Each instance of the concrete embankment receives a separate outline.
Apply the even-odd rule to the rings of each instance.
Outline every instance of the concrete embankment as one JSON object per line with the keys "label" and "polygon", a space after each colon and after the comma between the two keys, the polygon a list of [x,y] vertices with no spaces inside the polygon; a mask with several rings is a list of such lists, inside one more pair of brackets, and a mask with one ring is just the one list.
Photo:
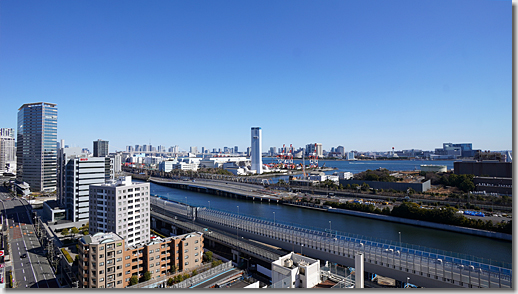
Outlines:
{"label": "concrete embankment", "polygon": [[446,230],[455,232],[468,234],[481,236],[486,237],[499,239],[508,241],[512,241],[512,235],[503,233],[489,231],[450,225],[417,220],[407,219],[403,218],[377,214],[333,208],[329,208],[327,212],[340,213],[355,216],[364,217],[386,221],[388,221],[406,224],[431,228],[442,230]]}

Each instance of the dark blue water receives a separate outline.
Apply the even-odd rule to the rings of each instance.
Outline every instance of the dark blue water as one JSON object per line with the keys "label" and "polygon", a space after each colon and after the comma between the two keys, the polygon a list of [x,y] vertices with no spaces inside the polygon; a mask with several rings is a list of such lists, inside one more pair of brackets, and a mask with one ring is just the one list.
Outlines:
{"label": "dark blue water", "polygon": [[425,228],[371,219],[331,213],[264,202],[258,202],[200,193],[170,188],[151,183],[151,191],[152,195],[164,196],[169,199],[195,206],[202,206],[211,208],[270,220],[284,223],[299,224],[306,227],[315,227],[329,230],[330,225],[333,230],[386,240],[398,241],[401,231],[401,242],[465,254],[511,263],[512,255],[512,243],[510,242],[451,232]]}

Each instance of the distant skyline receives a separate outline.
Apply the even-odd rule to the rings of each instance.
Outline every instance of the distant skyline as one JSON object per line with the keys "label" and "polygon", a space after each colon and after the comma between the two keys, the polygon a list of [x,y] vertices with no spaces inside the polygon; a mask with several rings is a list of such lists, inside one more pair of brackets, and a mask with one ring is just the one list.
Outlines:
{"label": "distant skyline", "polygon": [[58,141],[64,139],[67,145],[93,150],[93,140],[109,140],[110,152],[125,150],[127,145],[179,146],[181,150],[189,150],[190,145],[209,149],[238,146],[241,152],[250,146],[250,128],[262,127],[263,151],[286,144],[301,147],[314,142],[322,143],[325,150],[342,145],[346,150],[381,151],[411,149],[434,150],[446,142],[473,143],[473,149],[492,150],[511,150],[512,144],[512,2],[491,0],[399,1],[293,1],[107,1],[0,1],[0,128],[16,128],[18,108],[26,103],[47,102],[58,104]]}

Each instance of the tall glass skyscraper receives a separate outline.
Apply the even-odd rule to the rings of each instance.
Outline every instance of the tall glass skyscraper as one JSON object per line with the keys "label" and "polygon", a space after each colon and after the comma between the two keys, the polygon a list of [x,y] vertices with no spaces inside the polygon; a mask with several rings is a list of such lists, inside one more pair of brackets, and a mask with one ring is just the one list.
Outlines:
{"label": "tall glass skyscraper", "polygon": [[30,186],[31,191],[38,191],[51,192],[56,190],[57,154],[57,105],[50,103],[41,102],[22,105],[19,109],[18,116],[17,151],[17,180],[27,182]]}

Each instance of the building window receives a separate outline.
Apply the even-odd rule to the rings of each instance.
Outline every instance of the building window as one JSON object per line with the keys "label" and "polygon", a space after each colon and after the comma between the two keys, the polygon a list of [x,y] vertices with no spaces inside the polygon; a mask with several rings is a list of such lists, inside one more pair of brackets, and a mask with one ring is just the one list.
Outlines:
{"label": "building window", "polygon": [[104,266],[104,262],[100,262],[99,264],[100,266]]}
{"label": "building window", "polygon": [[195,259],[195,262],[198,262],[199,260],[200,259]]}
{"label": "building window", "polygon": [[117,258],[117,262],[122,261],[122,258]]}
{"label": "building window", "polygon": [[100,278],[99,281],[102,282],[104,281],[104,278]]}
{"label": "building window", "polygon": [[187,255],[186,254],[185,259],[188,259],[190,257]]}
{"label": "building window", "polygon": [[122,252],[122,250],[118,250],[117,253],[117,254],[121,254]]}
{"label": "building window", "polygon": [[190,262],[185,262],[185,265],[188,265],[189,263]]}
{"label": "building window", "polygon": [[184,253],[187,253],[188,251],[188,249],[186,249],[185,248]]}
{"label": "building window", "polygon": [[129,255],[124,258],[126,259],[130,259],[130,256]]}
{"label": "building window", "polygon": [[195,243],[196,245],[198,242],[198,240],[196,240]]}

